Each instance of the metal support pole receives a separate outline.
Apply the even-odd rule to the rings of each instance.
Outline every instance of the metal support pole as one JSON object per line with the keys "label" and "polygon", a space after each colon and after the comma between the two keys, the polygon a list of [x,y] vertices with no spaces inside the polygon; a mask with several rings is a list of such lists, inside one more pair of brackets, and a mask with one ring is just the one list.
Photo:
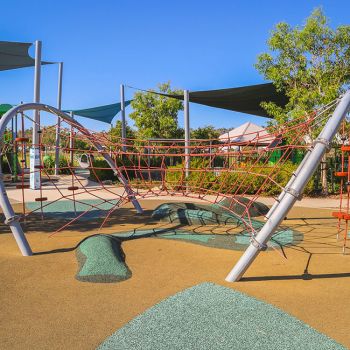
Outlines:
{"label": "metal support pole", "polygon": [[11,156],[9,160],[8,158],[8,164],[9,162],[10,166],[12,177],[12,181],[16,182],[15,177],[15,166],[16,168],[15,159],[15,140],[14,123],[14,119],[12,119],[11,122],[11,136],[9,141],[11,142],[12,146],[12,151],[11,149],[9,153]]}
{"label": "metal support pole", "polygon": [[[33,117],[33,124],[32,147],[30,151],[30,189],[40,189],[40,174],[38,170],[37,172],[36,166],[40,165],[39,135],[38,132],[39,131],[40,115],[39,110],[34,110]],[[41,51],[42,45],[41,41],[35,41],[35,63],[34,86],[34,103],[40,103],[40,90],[41,68]]]}
{"label": "metal support pole", "polygon": [[[83,127],[78,121],[74,120],[68,115],[57,108],[42,104],[30,103],[19,105],[14,107],[4,114],[0,120],[0,139],[3,138],[7,125],[10,121],[17,113],[21,113],[27,110],[39,110],[59,116],[64,120],[70,123],[73,123],[78,131],[89,138],[96,149],[102,155],[116,175],[123,186],[130,200],[138,213],[142,213],[143,211],[140,204],[136,198],[136,194],[132,189],[127,180],[119,169],[114,161],[101,145],[95,140],[88,130]],[[32,252],[17,217],[14,212],[10,202],[7,196],[5,187],[3,181],[3,177],[1,167],[0,168],[0,208],[3,212],[6,219],[5,223],[8,224],[12,232],[23,255],[32,255]]]}
{"label": "metal support pole", "polygon": [[261,250],[266,250],[266,244],[289,211],[297,199],[299,199],[307,183],[315,171],[330,144],[347,112],[350,108],[350,90],[342,98],[335,110],[320,134],[315,141],[310,154],[295,178],[291,186],[285,189],[285,193],[279,204],[275,209],[256,237],[253,237],[249,246],[226,278],[226,281],[230,282],[239,281]]}
{"label": "metal support pole", "polygon": [[2,208],[5,219],[5,224],[9,225],[10,228],[20,250],[23,256],[32,256],[32,251],[24,233],[19,222],[19,216],[15,215],[15,213],[13,209],[7,196],[6,191],[4,184],[2,180],[3,174],[0,166],[0,207]]}
{"label": "metal support pole", "polygon": [[[285,188],[289,188],[293,183],[295,179],[303,167],[309,156],[311,152],[311,149],[309,149],[301,162],[296,170],[292,175]],[[282,191],[277,199],[272,206],[269,211],[266,215],[265,218],[268,219],[272,214],[281,201],[284,196],[286,192],[284,191]]]}
{"label": "metal support pole", "polygon": [[[74,159],[74,150],[73,152],[74,144],[74,134],[73,136],[74,130],[73,125],[71,125],[70,132],[70,141],[69,146],[70,144],[70,166],[73,167]],[[73,120],[74,120],[74,114],[71,110],[70,115]]]}
{"label": "metal support pole", "polygon": [[121,133],[122,143],[123,147],[122,148],[125,153],[126,150],[126,145],[125,147],[126,139],[126,126],[125,107],[125,101],[124,86],[122,83],[120,86],[120,101],[121,107]]}
{"label": "metal support pole", "polygon": [[185,174],[187,178],[189,176],[190,166],[190,130],[189,109],[189,92],[188,90],[184,90],[184,122],[185,142]]}
{"label": "metal support pole", "polygon": [[[59,166],[60,146],[60,137],[61,119],[58,115],[57,118],[56,132],[55,149],[55,174],[57,177],[59,170]],[[61,110],[62,98],[62,86],[63,66],[63,62],[59,62],[61,63],[58,63],[58,86],[57,103],[57,107],[60,111]]]}
{"label": "metal support pole", "polygon": [[[24,171],[24,169],[27,169],[27,148],[26,143],[23,143],[22,145],[23,151],[22,149],[24,160],[22,168],[24,167],[25,168],[21,170]],[[21,119],[21,128],[22,130],[21,137],[25,137],[24,117],[24,115],[23,110],[21,113],[20,111]],[[23,104],[23,101],[20,103]]]}
{"label": "metal support pole", "polygon": [[13,140],[12,138],[13,146],[13,150],[14,152],[13,157],[14,181],[16,182],[18,179],[17,174],[18,176],[18,173],[21,169],[18,168],[19,161],[18,160],[18,145],[15,141],[18,135],[18,114],[16,114],[14,126],[13,135]]}

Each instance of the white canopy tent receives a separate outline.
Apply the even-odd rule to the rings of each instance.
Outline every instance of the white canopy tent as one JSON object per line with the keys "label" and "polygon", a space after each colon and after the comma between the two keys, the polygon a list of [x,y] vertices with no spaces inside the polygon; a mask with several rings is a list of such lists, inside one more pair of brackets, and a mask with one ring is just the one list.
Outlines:
{"label": "white canopy tent", "polygon": [[271,144],[275,140],[275,136],[267,132],[266,129],[251,122],[247,122],[234,129],[230,131],[219,136],[219,141],[226,143],[231,142],[237,143],[237,146],[242,146],[248,144],[255,144],[259,146],[267,146]]}

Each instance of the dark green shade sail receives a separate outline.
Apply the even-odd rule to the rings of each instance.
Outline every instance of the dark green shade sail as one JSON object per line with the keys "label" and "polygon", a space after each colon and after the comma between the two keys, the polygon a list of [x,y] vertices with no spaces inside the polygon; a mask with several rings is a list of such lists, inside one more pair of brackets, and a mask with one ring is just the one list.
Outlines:
{"label": "dark green shade sail", "polygon": [[13,107],[13,105],[7,104],[0,104],[0,117],[2,116],[9,110]]}
{"label": "dark green shade sail", "polygon": [[[19,68],[30,67],[35,65],[35,60],[30,56],[28,52],[29,48],[33,43],[12,42],[4,41],[0,41],[0,71],[6,70],[10,70]],[[42,65],[55,63],[53,62],[48,62],[42,61],[41,63]]]}
{"label": "dark green shade sail", "polygon": [[[74,114],[75,115],[88,118],[102,122],[104,122],[110,124],[117,113],[118,114],[121,110],[121,102],[117,103],[90,108],[86,109],[75,110],[71,110],[68,112],[73,112]],[[129,101],[125,101],[125,106],[128,106],[131,102],[131,100],[127,100]]]}
{"label": "dark green shade sail", "polygon": [[[289,101],[288,97],[283,92],[278,92],[272,83],[267,83],[263,84],[240,87],[216,90],[200,91],[195,91],[189,92],[189,98],[190,102],[233,111],[270,118],[270,117],[261,106],[261,102],[274,102],[279,106],[284,107]],[[183,100],[183,95],[170,95],[161,93],[159,94]]]}

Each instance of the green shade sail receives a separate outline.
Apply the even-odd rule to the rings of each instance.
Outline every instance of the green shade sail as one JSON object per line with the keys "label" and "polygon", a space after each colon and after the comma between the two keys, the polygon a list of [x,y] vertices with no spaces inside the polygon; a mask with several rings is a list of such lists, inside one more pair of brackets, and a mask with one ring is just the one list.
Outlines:
{"label": "green shade sail", "polygon": [[[70,110],[65,112],[73,112],[74,114],[75,115],[91,119],[110,124],[117,113],[118,114],[121,110],[121,104],[120,102],[118,103],[110,104],[86,109],[74,110]],[[129,105],[131,102],[131,100],[127,100],[126,102],[125,100],[125,107]]]}
{"label": "green shade sail", "polygon": [[[274,102],[279,106],[284,107],[289,101],[288,97],[283,93],[276,90],[275,86],[271,83],[232,88],[215,90],[201,91],[195,91],[189,92],[189,101],[195,103],[229,110],[254,115],[271,118],[261,106],[261,102]],[[178,99],[183,100],[183,95],[174,95],[159,93],[158,94]]]}
{"label": "green shade sail", "polygon": [[0,104],[0,117],[1,117],[9,110],[13,107],[13,105],[7,104]]}
{"label": "green shade sail", "polygon": [[[35,60],[30,56],[28,52],[29,48],[34,43],[11,42],[5,41],[0,41],[0,71],[16,69],[19,68],[30,67],[35,65]],[[55,62],[48,62],[42,61],[41,63],[42,65],[51,64]]]}

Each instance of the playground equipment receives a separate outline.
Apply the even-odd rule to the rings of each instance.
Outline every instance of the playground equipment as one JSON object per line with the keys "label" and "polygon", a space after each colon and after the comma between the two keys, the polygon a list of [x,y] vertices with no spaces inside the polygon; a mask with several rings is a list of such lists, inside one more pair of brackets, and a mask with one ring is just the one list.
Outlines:
{"label": "playground equipment", "polygon": [[[21,186],[23,206],[21,215],[16,215],[6,194],[4,184],[0,180],[0,204],[13,234],[23,255],[31,255],[32,251],[23,232],[20,222],[29,216],[39,214],[44,221],[50,206],[54,206],[61,200],[74,205],[74,217],[67,219],[56,232],[63,230],[75,222],[97,210],[101,203],[105,207],[101,228],[120,206],[131,200],[138,213],[143,211],[137,199],[165,196],[178,196],[198,199],[220,206],[226,198],[231,205],[225,207],[251,235],[250,246],[227,277],[227,281],[238,281],[258,254],[267,247],[267,243],[296,200],[300,199],[304,189],[350,108],[350,91],[340,98],[299,120],[294,120],[281,127],[270,127],[268,136],[257,134],[246,142],[233,142],[229,140],[224,144],[214,140],[136,140],[124,139],[112,140],[108,134],[89,131],[68,115],[57,109],[43,104],[24,104],[13,108],[4,115],[0,122],[0,136],[2,136],[8,122],[17,114],[31,109],[45,111],[60,117],[60,156],[69,159],[72,153],[78,155],[78,161],[68,161],[57,170],[63,174],[58,178],[53,176],[53,170],[44,165],[40,153],[40,164],[34,170],[47,182],[35,191],[37,207],[28,209],[26,198],[33,191],[26,188],[24,174],[20,174],[23,186]],[[277,196],[275,203],[264,217],[268,220],[257,229],[256,220],[251,218],[249,208],[264,194]],[[38,150],[45,148],[46,152],[56,152],[48,133],[56,130],[56,126],[41,128],[39,124]],[[305,155],[297,170],[289,161],[296,151]],[[82,180],[78,173],[81,168],[89,171],[94,184]],[[112,185],[104,184],[103,177],[107,171],[111,173]],[[278,161],[271,162],[270,157],[277,150],[281,151]],[[73,131],[76,148],[70,142]],[[266,141],[266,136],[270,140],[267,146],[261,147]],[[240,213],[234,211],[236,207],[240,207]],[[92,200],[99,200],[98,205]]]}
{"label": "playground equipment", "polygon": [[77,161],[78,161],[80,167],[84,169],[86,169],[92,166],[92,158],[89,154],[83,153],[83,154],[79,156]]}
{"label": "playground equipment", "polygon": [[341,148],[341,166],[339,170],[334,173],[335,176],[340,178],[340,192],[339,211],[332,212],[332,216],[338,219],[338,228],[337,237],[338,239],[340,234],[343,230],[343,255],[345,252],[348,234],[348,223],[350,219],[350,152],[349,135],[347,135],[344,121],[340,132],[341,136],[342,143]]}

